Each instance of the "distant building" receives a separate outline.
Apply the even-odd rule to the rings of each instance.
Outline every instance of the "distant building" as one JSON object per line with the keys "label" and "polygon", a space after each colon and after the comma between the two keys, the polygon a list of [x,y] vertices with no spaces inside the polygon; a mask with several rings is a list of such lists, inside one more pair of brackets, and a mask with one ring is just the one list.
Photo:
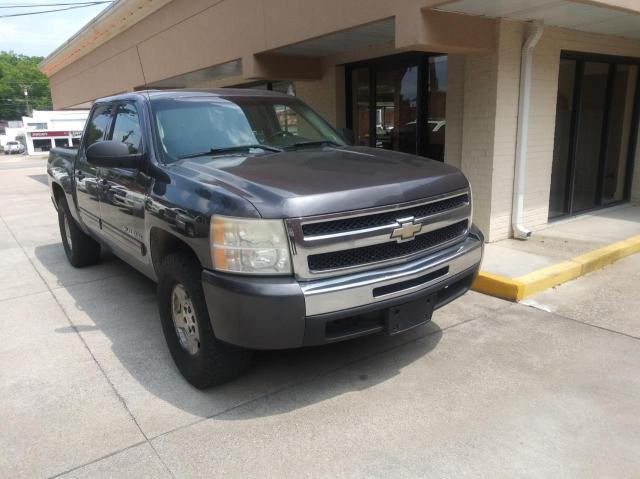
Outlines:
{"label": "distant building", "polygon": [[34,110],[31,117],[24,117],[22,118],[27,150],[29,154],[39,151],[47,151],[54,147],[70,147],[79,145],[80,140],[88,114],[87,110],[40,111]]}
{"label": "distant building", "polygon": [[28,154],[33,154],[37,152],[49,151],[52,147],[71,147],[79,144],[82,133],[88,114],[88,110],[74,110],[44,111],[34,110],[31,117],[23,116],[22,121],[10,122],[5,128],[5,135],[0,141],[3,145],[8,141],[16,140],[25,144]]}

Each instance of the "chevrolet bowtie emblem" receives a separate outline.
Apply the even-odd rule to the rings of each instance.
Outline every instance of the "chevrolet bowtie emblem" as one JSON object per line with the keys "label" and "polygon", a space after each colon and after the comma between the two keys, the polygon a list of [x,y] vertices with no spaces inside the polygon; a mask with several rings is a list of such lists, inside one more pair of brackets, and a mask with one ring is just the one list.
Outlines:
{"label": "chevrolet bowtie emblem", "polygon": [[395,239],[399,242],[406,241],[414,238],[416,234],[420,232],[422,228],[422,224],[416,224],[413,217],[408,218],[403,218],[397,221],[400,226],[394,229],[391,235],[391,239]]}

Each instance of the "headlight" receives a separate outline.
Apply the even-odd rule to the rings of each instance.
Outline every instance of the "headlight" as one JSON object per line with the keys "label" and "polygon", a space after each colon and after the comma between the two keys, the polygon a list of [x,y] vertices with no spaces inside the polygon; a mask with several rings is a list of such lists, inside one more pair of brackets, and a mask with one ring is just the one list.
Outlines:
{"label": "headlight", "polygon": [[213,263],[216,270],[239,273],[275,275],[280,274],[291,274],[291,265],[289,247],[284,222],[280,220],[246,219],[219,216],[215,215],[212,219],[210,236]]}

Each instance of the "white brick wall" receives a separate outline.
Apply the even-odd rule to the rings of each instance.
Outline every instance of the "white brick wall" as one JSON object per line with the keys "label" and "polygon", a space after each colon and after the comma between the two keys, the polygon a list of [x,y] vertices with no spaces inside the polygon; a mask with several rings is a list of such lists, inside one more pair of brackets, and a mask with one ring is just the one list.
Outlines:
{"label": "white brick wall", "polygon": [[[524,26],[515,22],[501,22],[497,25],[498,31],[496,51],[490,54],[476,55],[467,55],[464,62],[464,89],[461,158],[459,163],[472,184],[474,195],[474,221],[485,233],[489,241],[508,237],[510,229],[511,201],[513,182],[518,96],[520,51]],[[447,161],[456,165],[453,157],[455,147],[448,154]]]}

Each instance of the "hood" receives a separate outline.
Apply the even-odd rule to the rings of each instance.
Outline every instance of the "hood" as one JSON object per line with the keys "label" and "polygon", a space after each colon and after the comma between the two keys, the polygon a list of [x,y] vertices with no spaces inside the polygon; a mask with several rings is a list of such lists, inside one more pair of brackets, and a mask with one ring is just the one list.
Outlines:
{"label": "hood", "polygon": [[299,217],[340,212],[395,204],[444,194],[467,187],[468,183],[463,174],[456,168],[430,159],[383,149],[363,147],[334,148],[323,147],[247,156],[232,155],[221,157],[204,157],[180,161],[172,167],[175,173],[181,173],[203,183],[230,189],[236,194],[251,202],[263,218]]}

